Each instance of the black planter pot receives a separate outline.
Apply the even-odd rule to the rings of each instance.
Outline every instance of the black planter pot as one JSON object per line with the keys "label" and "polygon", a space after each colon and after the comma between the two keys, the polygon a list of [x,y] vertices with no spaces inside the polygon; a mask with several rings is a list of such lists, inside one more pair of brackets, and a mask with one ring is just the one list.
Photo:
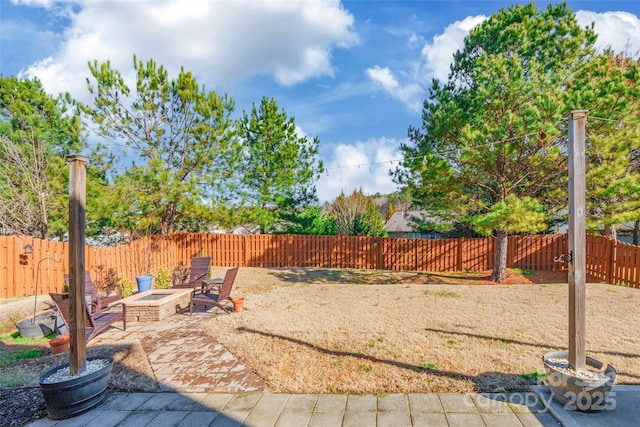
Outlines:
{"label": "black planter pot", "polygon": [[50,419],[57,420],[73,417],[88,411],[96,406],[104,399],[112,368],[115,359],[108,357],[92,357],[87,359],[87,362],[98,359],[107,360],[108,364],[104,367],[85,375],[57,382],[47,383],[44,382],[48,377],[56,372],[69,366],[68,363],[49,370],[39,377],[39,383],[43,394],[48,414]]}

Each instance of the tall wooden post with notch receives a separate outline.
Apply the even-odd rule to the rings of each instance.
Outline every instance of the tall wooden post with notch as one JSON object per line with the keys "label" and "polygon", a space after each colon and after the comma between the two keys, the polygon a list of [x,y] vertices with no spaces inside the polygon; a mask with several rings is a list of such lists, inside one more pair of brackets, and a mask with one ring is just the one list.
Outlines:
{"label": "tall wooden post with notch", "polygon": [[585,185],[585,145],[586,133],[585,129],[586,115],[586,110],[574,110],[570,112],[568,133],[569,145],[569,195],[568,246],[570,258],[568,279],[569,285],[569,363],[576,370],[586,370],[585,333],[585,307],[586,303],[585,294],[586,270]]}
{"label": "tall wooden post with notch", "polygon": [[70,351],[69,360],[70,372],[72,376],[84,372],[86,368],[85,313],[85,291],[84,287],[85,257],[85,227],[86,223],[85,216],[86,188],[86,165],[88,157],[78,154],[68,156],[70,162],[69,181],[69,280],[70,306]]}

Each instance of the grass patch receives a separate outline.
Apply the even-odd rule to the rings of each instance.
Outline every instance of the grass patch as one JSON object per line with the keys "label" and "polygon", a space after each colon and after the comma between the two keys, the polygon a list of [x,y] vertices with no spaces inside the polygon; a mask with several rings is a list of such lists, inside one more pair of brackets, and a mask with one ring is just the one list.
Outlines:
{"label": "grass patch", "polygon": [[9,364],[14,361],[26,359],[32,359],[40,357],[42,354],[41,350],[37,349],[28,349],[19,352],[9,353],[4,351],[0,351],[0,366],[4,366]]}
{"label": "grass patch", "polygon": [[449,291],[445,290],[439,291],[425,290],[424,293],[425,295],[430,296],[440,297],[447,298],[457,298],[461,295],[453,291]]}
{"label": "grass patch", "polygon": [[22,369],[18,367],[18,368],[12,370],[4,373],[0,377],[0,387],[20,387],[25,385],[29,383],[39,376],[39,373],[34,373],[32,369]]}
{"label": "grass patch", "polygon": [[536,273],[535,272],[534,270],[515,268],[510,268],[512,269],[507,269],[507,271],[524,276],[532,276]]}
{"label": "grass patch", "polygon": [[39,343],[45,340],[47,341],[56,337],[56,333],[52,333],[46,336],[39,338],[33,338],[20,336],[18,331],[1,335],[0,334],[0,339],[11,339],[13,343],[18,344]]}
{"label": "grass patch", "polygon": [[532,380],[539,381],[543,380],[546,376],[545,372],[540,371],[536,371],[528,374],[524,374],[518,375],[522,378],[526,380]]}
{"label": "grass patch", "polygon": [[428,370],[426,369],[433,370],[437,369],[437,365],[432,363],[431,363],[424,365],[420,365],[418,366],[418,370],[422,372]]}

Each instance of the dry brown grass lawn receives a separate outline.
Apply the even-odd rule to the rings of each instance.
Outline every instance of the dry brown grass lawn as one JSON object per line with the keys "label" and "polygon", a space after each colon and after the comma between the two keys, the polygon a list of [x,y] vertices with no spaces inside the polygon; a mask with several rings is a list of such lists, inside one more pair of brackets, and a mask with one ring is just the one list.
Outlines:
{"label": "dry brown grass lawn", "polygon": [[[432,276],[416,273],[367,272],[355,270],[263,269],[242,268],[233,295],[246,297],[244,312],[205,320],[202,327],[266,381],[271,392],[314,393],[342,392],[357,393],[517,390],[536,382],[524,377],[543,372],[541,357],[547,351],[567,348],[567,283],[477,286],[485,282],[482,274],[471,278]],[[637,314],[640,290],[594,283],[587,286],[587,351],[589,355],[618,368],[617,384],[640,382],[640,318]],[[558,281],[558,277],[541,276],[524,277],[511,274],[513,280],[523,282],[538,282],[545,278]],[[418,284],[432,281],[473,284]]]}
{"label": "dry brown grass lawn", "polygon": [[[488,272],[439,274],[338,269],[270,269],[240,268],[233,296],[244,296],[246,311],[231,315],[200,314],[203,328],[265,380],[271,392],[410,392],[518,389],[536,381],[520,377],[542,371],[541,357],[546,351],[567,348],[567,297],[566,272],[538,274],[526,277],[511,271],[507,281],[525,285],[495,285],[487,281]],[[619,372],[617,383],[640,383],[640,317],[638,313],[640,290],[590,283],[587,290],[587,350],[589,355],[615,366]],[[89,349],[90,355],[109,354],[116,358],[111,385],[112,389],[130,391],[154,391],[157,387],[146,354],[136,338],[127,342],[95,339]],[[3,384],[36,385],[38,374],[63,362],[66,355],[12,361],[0,368]],[[13,329],[16,320],[33,312],[33,298],[0,300],[0,333]],[[7,338],[0,340],[0,354],[6,356],[33,348],[46,352],[46,341],[18,344]],[[40,296],[38,310],[47,308],[48,298]],[[225,269],[220,267],[214,274],[221,277]]]}

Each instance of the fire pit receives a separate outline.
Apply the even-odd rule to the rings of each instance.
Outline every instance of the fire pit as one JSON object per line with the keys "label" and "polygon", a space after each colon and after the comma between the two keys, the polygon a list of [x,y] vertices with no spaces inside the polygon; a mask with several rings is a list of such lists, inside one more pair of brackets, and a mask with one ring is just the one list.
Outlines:
{"label": "fire pit", "polygon": [[165,290],[151,290],[142,292],[121,300],[127,307],[127,322],[136,322],[157,321],[162,320],[174,314],[179,310],[188,307],[192,289],[167,289]]}

